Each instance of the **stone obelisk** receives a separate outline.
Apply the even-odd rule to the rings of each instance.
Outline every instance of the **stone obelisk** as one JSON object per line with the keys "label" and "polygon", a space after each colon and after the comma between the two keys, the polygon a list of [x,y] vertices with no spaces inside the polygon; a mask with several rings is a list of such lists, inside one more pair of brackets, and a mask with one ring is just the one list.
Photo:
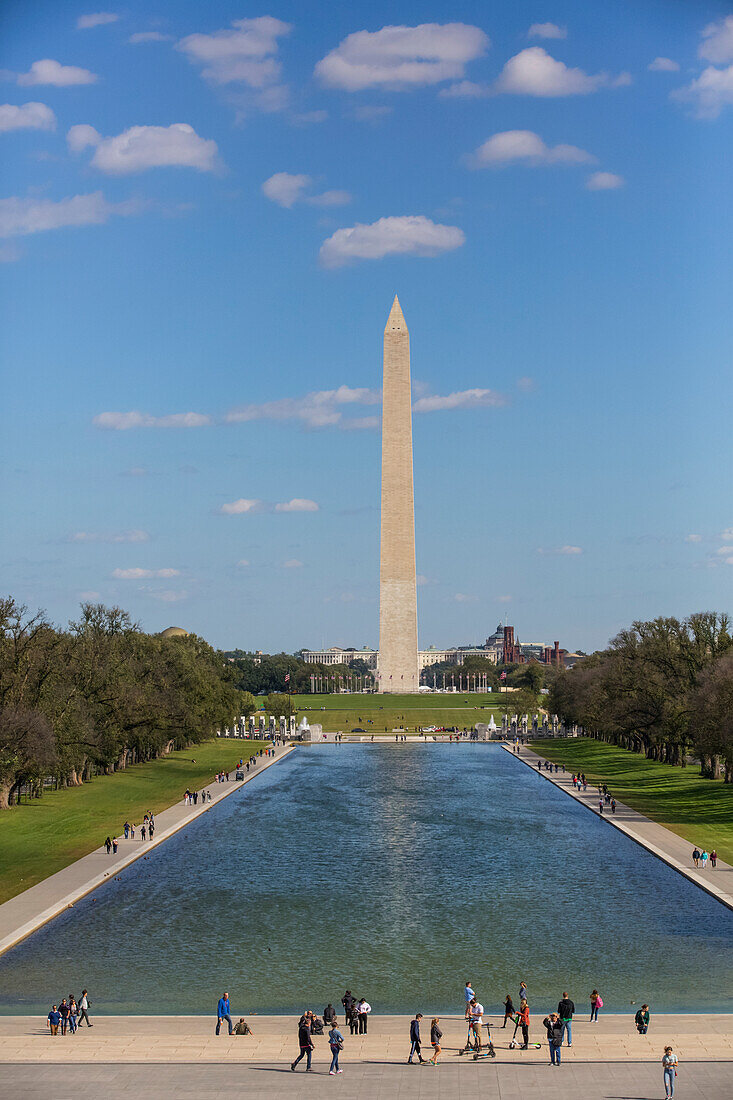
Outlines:
{"label": "stone obelisk", "polygon": [[382,437],[381,554],[380,563],[380,626],[378,668],[379,691],[390,693],[417,692],[419,684],[413,482],[412,427],[409,334],[399,302],[395,296],[384,334]]}

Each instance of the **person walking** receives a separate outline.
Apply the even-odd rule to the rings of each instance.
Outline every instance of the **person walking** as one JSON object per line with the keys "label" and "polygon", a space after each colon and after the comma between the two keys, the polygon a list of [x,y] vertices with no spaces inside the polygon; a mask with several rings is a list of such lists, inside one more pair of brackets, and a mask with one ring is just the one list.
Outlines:
{"label": "person walking", "polygon": [[563,991],[562,998],[558,1005],[557,1014],[562,1025],[561,1042],[563,1037],[567,1034],[567,1046],[572,1047],[572,1018],[575,1011],[575,1007],[573,1001],[569,998],[567,993]]}
{"label": "person walking", "polygon": [[332,1055],[331,1065],[329,1071],[330,1075],[340,1074],[342,1071],[339,1067],[339,1054],[344,1045],[344,1037],[340,1031],[335,1021],[328,1035],[330,1048]]}
{"label": "person walking", "polygon": [[561,1050],[563,1034],[563,1025],[557,1013],[550,1013],[543,1021],[546,1030],[550,1052],[550,1064],[559,1066],[561,1063]]}
{"label": "person walking", "polygon": [[642,1035],[647,1033],[650,1019],[649,1006],[644,1003],[635,1015],[635,1022],[637,1030]]}
{"label": "person walking", "polygon": [[141,838],[143,842],[146,840],[146,825],[144,822],[141,827]]}
{"label": "person walking", "polygon": [[700,856],[700,861],[703,869],[705,869],[707,865],[708,858],[709,858],[707,850],[703,849]]}
{"label": "person walking", "polygon": [[291,1071],[295,1071],[296,1066],[302,1059],[305,1056],[307,1060],[306,1068],[306,1072],[311,1072],[311,1062],[314,1045],[312,1041],[310,1026],[310,1018],[308,1013],[305,1011],[300,1020],[298,1030],[298,1039],[300,1051],[299,1055],[290,1065]]}
{"label": "person walking", "polygon": [[417,1054],[420,1065],[425,1061],[422,1057],[421,1050],[420,1022],[423,1017],[423,1013],[417,1013],[410,1023],[410,1037],[411,1047],[408,1059],[408,1064],[413,1064],[413,1056]]}
{"label": "person walking", "polygon": [[112,839],[108,836],[105,841],[105,847],[108,856],[110,854],[112,847]]}
{"label": "person walking", "polygon": [[123,827],[125,841],[129,838],[130,824],[126,821]]}
{"label": "person walking", "polygon": [[367,1021],[368,1015],[371,1011],[371,1007],[363,996],[358,1003],[357,1008],[359,1027],[359,1034],[367,1034]]}
{"label": "person walking", "polygon": [[66,998],[63,998],[58,1006],[58,1010],[61,1018],[60,1021],[61,1034],[62,1036],[66,1035],[68,1026],[69,1008]]}
{"label": "person walking", "polygon": [[699,866],[700,854],[701,854],[697,846],[693,849],[692,858],[693,863],[696,868]]}
{"label": "person walking", "polygon": [[118,848],[118,842],[117,838],[113,838],[112,841],[112,852],[113,854],[117,854]]}
{"label": "person walking", "polygon": [[520,1005],[522,1000],[528,1001],[528,992],[526,983],[522,980],[519,987],[519,997]]}
{"label": "person walking", "polygon": [[438,1061],[441,1051],[440,1041],[443,1033],[439,1026],[439,1017],[434,1017],[431,1022],[431,1043],[434,1051],[433,1056],[427,1063],[434,1066],[438,1066]]}
{"label": "person walking", "polygon": [[233,1027],[231,1017],[229,994],[228,992],[224,992],[217,1005],[217,1023],[215,1033],[218,1036],[220,1032],[222,1021],[226,1020],[228,1024],[228,1034],[232,1035]]}
{"label": "person walking", "polygon": [[78,1012],[78,1006],[73,996],[70,996],[69,1001],[69,1026],[70,1034],[75,1034],[77,1030]]}
{"label": "person walking", "polygon": [[516,1024],[515,1031],[515,1035],[518,1026],[521,1030],[523,1039],[521,1049],[528,1049],[529,1045],[529,1029],[530,1019],[529,1006],[527,1001],[523,999],[520,1002],[520,1008],[515,1017]]}
{"label": "person walking", "polygon": [[472,982],[468,979],[465,983],[464,995],[465,999],[465,1017],[468,1021],[470,1014],[470,1003],[475,998],[475,994],[472,988]]}
{"label": "person walking", "polygon": [[348,1024],[352,1013],[352,1009],[355,1003],[355,999],[348,988],[341,1000],[342,1006],[344,1007],[345,1017]]}
{"label": "person walking", "polygon": [[664,1050],[664,1054],[661,1060],[663,1068],[663,1078],[666,1100],[670,1100],[674,1094],[675,1079],[677,1075],[678,1059],[671,1046],[666,1046]]}
{"label": "person walking", "polygon": [[506,1028],[508,1019],[512,1019],[514,1015],[514,1008],[512,999],[509,993],[506,996],[504,1003],[504,1021],[501,1028]]}
{"label": "person walking", "polygon": [[598,1011],[603,1005],[603,1001],[597,989],[593,989],[590,995],[590,1003],[591,1007],[590,1018],[590,1022],[597,1022],[598,1018]]}
{"label": "person walking", "polygon": [[714,870],[717,865],[717,851],[713,848],[710,853],[710,858],[711,866]]}
{"label": "person walking", "polygon": [[61,1016],[56,1005],[53,1005],[52,1008],[47,1017],[50,1033],[53,1037],[59,1034],[59,1025],[61,1020]]}
{"label": "person walking", "polygon": [[87,990],[83,988],[79,1004],[79,1026],[81,1026],[82,1021],[85,1019],[88,1027],[93,1026],[89,1018],[88,1010],[90,1006]]}

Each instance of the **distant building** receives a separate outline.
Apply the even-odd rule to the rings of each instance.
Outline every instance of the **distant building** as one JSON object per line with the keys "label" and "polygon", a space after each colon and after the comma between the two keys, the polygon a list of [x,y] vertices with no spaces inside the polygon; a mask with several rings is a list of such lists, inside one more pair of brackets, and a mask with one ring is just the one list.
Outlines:
{"label": "distant building", "polygon": [[311,664],[320,664],[325,666],[343,664],[348,666],[356,660],[363,660],[368,668],[376,671],[378,651],[365,647],[361,649],[334,647],[320,651],[302,650],[302,657],[305,662]]}

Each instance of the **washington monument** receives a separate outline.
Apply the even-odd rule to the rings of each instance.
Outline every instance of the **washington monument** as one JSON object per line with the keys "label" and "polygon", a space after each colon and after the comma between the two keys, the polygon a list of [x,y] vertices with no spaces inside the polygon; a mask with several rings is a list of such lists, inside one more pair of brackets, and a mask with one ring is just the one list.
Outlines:
{"label": "washington monument", "polygon": [[384,333],[383,380],[380,593],[380,620],[378,670],[379,692],[398,693],[417,692],[419,688],[412,438],[409,334],[399,302],[395,296]]}

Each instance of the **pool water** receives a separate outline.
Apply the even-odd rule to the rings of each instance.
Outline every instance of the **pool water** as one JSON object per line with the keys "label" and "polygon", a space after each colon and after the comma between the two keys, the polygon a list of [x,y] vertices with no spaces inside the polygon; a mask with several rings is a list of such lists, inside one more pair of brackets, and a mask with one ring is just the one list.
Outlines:
{"label": "pool water", "polygon": [[532,1010],[545,1012],[567,990],[581,1013],[594,986],[602,992],[606,1011],[625,1011],[646,1000],[654,1011],[733,1011],[733,913],[496,745],[450,744],[305,746],[262,774],[0,959],[0,1013],[48,1011],[48,1003],[87,986],[96,1013],[211,1014],[223,989],[230,990],[235,1013],[291,1013],[339,1001],[345,989],[367,997],[376,1013],[462,1012],[464,980],[471,979],[487,1010],[497,1010],[507,992],[515,997],[520,980],[527,981]]}

